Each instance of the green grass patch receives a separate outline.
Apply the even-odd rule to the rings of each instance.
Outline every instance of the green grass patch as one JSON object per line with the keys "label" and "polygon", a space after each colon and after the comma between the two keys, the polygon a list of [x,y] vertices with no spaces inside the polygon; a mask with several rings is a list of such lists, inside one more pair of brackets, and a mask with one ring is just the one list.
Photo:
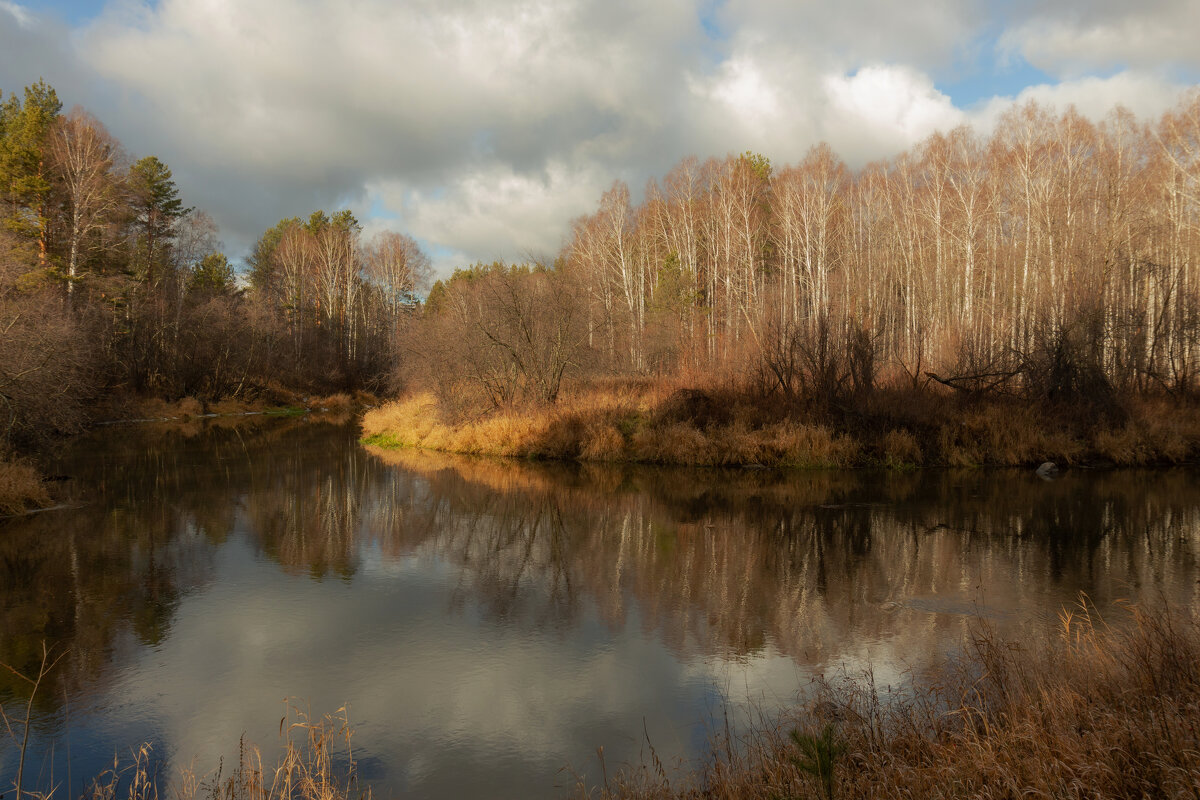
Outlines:
{"label": "green grass patch", "polygon": [[365,436],[359,439],[361,445],[372,446],[390,449],[400,449],[414,446],[392,434],[380,433]]}

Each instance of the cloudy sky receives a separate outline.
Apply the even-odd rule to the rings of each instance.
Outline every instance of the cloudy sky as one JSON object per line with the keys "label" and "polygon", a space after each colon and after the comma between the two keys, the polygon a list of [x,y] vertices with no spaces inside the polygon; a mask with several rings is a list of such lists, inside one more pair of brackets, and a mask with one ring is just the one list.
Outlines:
{"label": "cloudy sky", "polygon": [[323,208],[352,208],[369,231],[387,226],[416,236],[442,271],[476,260],[554,255],[575,216],[591,211],[614,178],[626,179],[635,191],[684,156],[759,150],[778,164],[798,160],[813,143],[825,139],[853,166],[901,151],[934,130],[969,122],[984,130],[1005,107],[1031,97],[1100,117],[1117,102],[1146,117],[1157,116],[1200,80],[1200,2],[1193,0],[1065,0],[1061,2],[940,0],[449,0],[0,0],[0,87],[9,93],[44,76],[68,107],[78,103],[99,116],[134,156],[156,154],[171,166],[186,201],[216,218],[230,256],[243,257],[259,233],[277,220]]}

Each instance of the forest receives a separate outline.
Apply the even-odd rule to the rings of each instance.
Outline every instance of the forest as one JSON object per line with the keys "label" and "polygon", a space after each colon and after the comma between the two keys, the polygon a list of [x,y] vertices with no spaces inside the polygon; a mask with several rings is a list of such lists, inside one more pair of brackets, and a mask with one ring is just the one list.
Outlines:
{"label": "forest", "polygon": [[875,464],[1025,464],[1047,459],[1112,463],[1178,462],[1196,455],[1197,421],[1190,409],[1197,388],[1200,324],[1196,262],[1200,216],[1200,94],[1194,92],[1158,121],[1142,122],[1120,107],[1096,124],[1070,108],[1060,113],[1032,102],[1010,109],[986,135],[965,126],[932,135],[907,152],[853,171],[825,144],[818,144],[797,164],[777,168],[761,153],[681,160],[661,180],[650,180],[637,204],[620,180],[603,194],[595,211],[577,220],[553,266],[475,266],[434,285],[402,370],[431,400],[402,403],[367,416],[366,429],[377,443],[514,455],[689,463],[836,466]]}
{"label": "forest", "polygon": [[364,241],[358,221],[346,211],[283,220],[264,233],[248,260],[250,273],[239,277],[221,248],[218,229],[207,212],[189,207],[168,166],[155,156],[132,158],[98,120],[79,107],[65,112],[54,88],[42,82],[0,98],[0,460],[8,465],[0,474],[1,514],[23,506],[18,489],[30,486],[31,468],[19,458],[38,451],[53,437],[78,432],[93,422],[137,414],[128,403],[137,399],[192,400],[190,408],[202,410],[215,401],[234,399],[271,405],[294,403],[299,396],[380,388],[393,360],[392,341],[399,320],[417,308],[415,293],[430,262],[409,236],[386,231]]}
{"label": "forest", "polygon": [[[119,414],[129,398],[192,399],[203,410],[229,400],[285,405],[315,394],[366,392],[402,399],[368,416],[365,430],[379,441],[479,452],[694,463],[1022,463],[1048,457],[1136,462],[1186,460],[1196,454],[1191,409],[1200,369],[1200,93],[1193,92],[1158,120],[1142,121],[1120,107],[1100,121],[1030,103],[1009,110],[986,134],[964,127],[934,134],[898,156],[853,171],[828,144],[816,144],[798,164],[776,165],[760,153],[684,159],[636,196],[619,180],[570,229],[559,253],[540,261],[470,265],[433,284],[429,257],[401,231],[366,237],[352,213],[342,210],[283,220],[261,235],[239,276],[224,253],[212,217],[187,203],[168,166],[153,155],[134,159],[86,110],[64,110],[53,88],[41,82],[0,98],[0,398],[4,413],[0,449],[7,462],[38,451],[47,440]],[[827,458],[806,461],[779,441],[800,435],[823,440]],[[524,444],[512,440],[513,425],[526,431]]]}

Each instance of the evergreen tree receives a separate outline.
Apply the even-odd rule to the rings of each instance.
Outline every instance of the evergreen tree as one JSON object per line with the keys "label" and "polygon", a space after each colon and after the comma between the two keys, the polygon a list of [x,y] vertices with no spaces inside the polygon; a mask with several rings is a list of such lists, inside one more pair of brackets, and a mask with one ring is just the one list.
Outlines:
{"label": "evergreen tree", "polygon": [[209,296],[232,293],[235,287],[235,280],[234,271],[227,258],[223,253],[217,252],[208,254],[193,268],[187,286],[189,292]]}
{"label": "evergreen tree", "polygon": [[135,264],[140,276],[147,285],[153,285],[161,278],[160,271],[170,263],[170,248],[175,236],[175,222],[193,210],[183,206],[169,168],[155,156],[147,156],[134,164],[130,171],[129,184],[137,230]]}
{"label": "evergreen tree", "polygon": [[1,217],[4,227],[24,238],[38,241],[39,264],[46,267],[49,230],[48,202],[52,188],[47,161],[49,134],[61,111],[61,104],[53,88],[40,79],[36,84],[25,88],[23,102],[15,93],[0,105],[0,189],[3,193]]}

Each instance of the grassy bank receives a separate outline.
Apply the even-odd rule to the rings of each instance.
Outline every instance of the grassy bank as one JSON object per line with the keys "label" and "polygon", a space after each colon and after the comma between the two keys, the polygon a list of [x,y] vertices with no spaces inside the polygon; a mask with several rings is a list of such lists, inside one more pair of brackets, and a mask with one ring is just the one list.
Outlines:
{"label": "grassy bank", "polygon": [[754,465],[801,468],[955,466],[1018,466],[1053,461],[1063,464],[1089,463],[1122,466],[1184,463],[1200,454],[1200,411],[1164,400],[1134,402],[1118,416],[1092,421],[1063,408],[1047,409],[1005,397],[968,401],[928,392],[881,392],[855,406],[818,413],[731,394],[661,386],[631,384],[577,389],[553,405],[503,409],[472,416],[450,416],[430,393],[412,395],[367,412],[362,424],[365,443],[383,447],[412,447],[468,454],[527,458],[696,465]]}
{"label": "grassy bank", "polygon": [[933,673],[914,677],[916,690],[874,686],[869,676],[837,679],[821,683],[812,702],[777,723],[738,734],[723,732],[713,738],[711,751],[698,773],[676,773],[656,761],[621,770],[599,787],[578,786],[576,796],[612,798],[880,798],[1188,798],[1200,795],[1200,628],[1193,613],[1134,610],[1111,629],[1085,603],[1063,615],[1060,635],[1048,642],[1011,642],[979,631]]}

